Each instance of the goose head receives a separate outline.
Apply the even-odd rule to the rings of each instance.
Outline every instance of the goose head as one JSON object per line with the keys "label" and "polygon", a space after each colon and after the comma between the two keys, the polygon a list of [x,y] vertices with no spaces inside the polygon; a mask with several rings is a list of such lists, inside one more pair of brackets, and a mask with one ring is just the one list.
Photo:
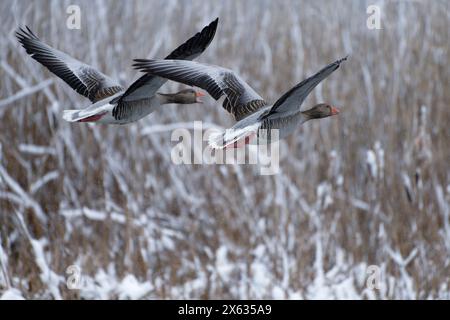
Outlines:
{"label": "goose head", "polygon": [[306,120],[317,119],[323,118],[339,114],[341,112],[338,108],[327,103],[321,103],[316,105],[310,109],[303,112],[302,112],[306,119]]}
{"label": "goose head", "polygon": [[193,89],[185,89],[175,93],[159,93],[164,99],[164,103],[188,104],[201,103],[203,103],[199,98],[205,95],[205,94],[199,91],[197,91]]}

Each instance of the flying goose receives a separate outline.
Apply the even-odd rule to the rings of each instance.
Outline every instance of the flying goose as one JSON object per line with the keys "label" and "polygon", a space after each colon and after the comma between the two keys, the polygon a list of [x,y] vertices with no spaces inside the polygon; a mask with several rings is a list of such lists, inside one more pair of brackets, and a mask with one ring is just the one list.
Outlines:
{"label": "flying goose", "polygon": [[226,68],[189,61],[135,59],[134,67],[148,74],[162,77],[189,85],[204,88],[216,101],[224,95],[223,107],[234,116],[237,122],[234,126],[219,134],[211,135],[209,142],[212,148],[240,147],[248,143],[255,144],[269,143],[277,139],[270,136],[270,129],[278,129],[278,138],[281,139],[293,132],[297,125],[312,119],[325,118],[339,113],[339,109],[327,103],[321,103],[305,111],[300,111],[301,105],[310,92],[324,79],[337,69],[347,56],[328,65],[312,76],[299,83],[283,95],[272,105],[268,105],[265,100],[248,85],[245,81],[232,71]]}
{"label": "flying goose", "polygon": [[[139,120],[151,113],[161,105],[171,103],[185,104],[202,103],[198,98],[205,95],[192,89],[186,89],[176,93],[157,93],[157,91],[167,80],[153,75],[145,74],[138,79],[125,90],[119,83],[92,67],[79,61],[65,53],[51,47],[40,40],[27,26],[26,29],[21,28],[16,34],[18,40],[26,50],[29,55],[67,83],[78,93],[90,99],[93,104],[82,110],[64,110],[63,119],[70,122],[94,122],[110,124],[125,124]],[[197,58],[209,45],[214,37],[218,22],[217,18],[167,56],[166,59],[182,59],[191,60]]]}

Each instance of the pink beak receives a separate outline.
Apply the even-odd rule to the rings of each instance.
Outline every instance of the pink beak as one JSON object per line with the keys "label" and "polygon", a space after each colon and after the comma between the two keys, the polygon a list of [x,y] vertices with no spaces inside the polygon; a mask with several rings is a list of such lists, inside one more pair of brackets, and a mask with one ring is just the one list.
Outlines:
{"label": "pink beak", "polygon": [[340,113],[340,110],[337,108],[332,106],[331,109],[331,115],[336,115]]}
{"label": "pink beak", "polygon": [[206,95],[200,91],[196,91],[195,95],[196,97],[196,102],[201,104],[204,102],[202,101],[199,99],[197,99]]}

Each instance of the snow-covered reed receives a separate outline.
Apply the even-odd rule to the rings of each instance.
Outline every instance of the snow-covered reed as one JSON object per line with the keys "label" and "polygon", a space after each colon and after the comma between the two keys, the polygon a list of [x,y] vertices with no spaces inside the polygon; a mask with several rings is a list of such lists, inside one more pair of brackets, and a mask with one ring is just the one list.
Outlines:
{"label": "snow-covered reed", "polygon": [[[68,0],[0,1],[0,298],[103,299],[228,298],[300,298],[383,299],[450,298],[450,151],[449,4],[444,1],[377,1],[382,10],[381,30],[368,30],[366,8],[372,1],[204,1],[124,1],[80,0],[81,30],[66,29]],[[25,54],[13,35],[19,26],[27,25],[46,42],[93,65],[127,84],[138,76],[131,67],[133,58],[160,58],[219,15],[220,21],[216,38],[199,61],[222,65],[237,71],[270,102],[297,83],[331,61],[350,54],[348,61],[311,94],[304,106],[326,101],[342,108],[340,116],[308,123],[281,144],[280,172],[272,176],[260,176],[257,167],[249,165],[173,165],[170,156],[170,131],[183,125],[190,130],[194,120],[203,120],[210,127],[229,127],[233,121],[215,101],[207,98],[202,106],[166,106],[140,122],[125,127],[66,123],[61,119],[62,109],[88,106],[88,102]],[[179,89],[180,84],[166,83],[163,92]],[[69,289],[66,282],[79,279],[77,289]],[[71,278],[73,269],[81,272],[80,278]],[[379,283],[374,289],[367,285],[374,279]]]}

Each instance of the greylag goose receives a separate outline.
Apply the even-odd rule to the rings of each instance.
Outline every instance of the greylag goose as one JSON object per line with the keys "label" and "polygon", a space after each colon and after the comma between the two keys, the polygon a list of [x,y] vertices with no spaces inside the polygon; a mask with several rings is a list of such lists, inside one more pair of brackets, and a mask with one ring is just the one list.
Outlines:
{"label": "greylag goose", "polygon": [[339,114],[339,109],[327,103],[321,103],[305,111],[300,111],[301,105],[310,92],[324,79],[337,69],[347,56],[328,65],[312,76],[299,83],[283,95],[272,105],[268,105],[262,97],[257,93],[240,77],[231,70],[217,66],[203,64],[191,61],[159,60],[135,59],[134,67],[148,74],[155,75],[186,84],[203,88],[217,101],[224,95],[223,107],[234,116],[237,122],[234,126],[224,132],[210,136],[209,145],[214,148],[239,147],[249,143],[255,144],[269,143],[277,139],[270,136],[271,129],[278,129],[278,138],[281,139],[293,132],[297,125],[312,119],[319,119]]}
{"label": "greylag goose", "polygon": [[[125,124],[139,120],[151,113],[161,105],[172,103],[185,104],[202,103],[198,98],[205,95],[192,89],[186,89],[176,93],[157,93],[157,90],[168,80],[147,74],[140,77],[125,90],[119,83],[92,67],[79,61],[65,53],[51,47],[40,40],[27,26],[16,33],[17,38],[29,55],[67,83],[78,93],[90,99],[93,104],[82,110],[64,110],[63,119],[70,122],[94,122],[110,124]],[[215,35],[218,22],[217,18],[167,56],[166,59],[182,59],[191,60],[197,58],[208,47]]]}

